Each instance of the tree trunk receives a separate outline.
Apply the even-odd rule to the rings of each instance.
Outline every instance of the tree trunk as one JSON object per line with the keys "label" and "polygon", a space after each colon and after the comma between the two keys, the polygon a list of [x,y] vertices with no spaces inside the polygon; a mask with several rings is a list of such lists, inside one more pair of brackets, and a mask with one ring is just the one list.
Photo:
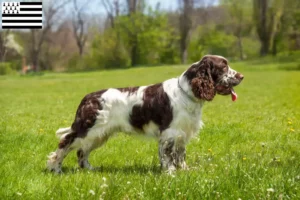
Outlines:
{"label": "tree trunk", "polygon": [[180,53],[181,63],[184,64],[186,63],[187,59],[187,49],[188,39],[188,35],[189,29],[183,25],[185,20],[183,19],[181,19],[181,22],[182,24],[180,28],[181,33],[180,38]]}
{"label": "tree trunk", "polygon": [[238,44],[240,56],[240,60],[244,60],[244,55],[242,42],[242,38],[240,34],[239,33],[238,40]]}
{"label": "tree trunk", "polygon": [[276,34],[273,39],[272,48],[272,55],[275,56],[277,55],[277,46],[279,39],[280,36],[277,34]]}
{"label": "tree trunk", "polygon": [[84,46],[84,44],[82,44],[82,41],[81,41],[77,42],[77,43],[79,55],[81,58],[83,56]]}
{"label": "tree trunk", "polygon": [[[133,32],[129,33],[131,44],[132,44],[131,49],[131,64],[132,66],[136,66],[138,63],[138,33],[134,30]],[[135,16],[134,14],[136,13],[137,9],[138,0],[127,0],[128,15],[131,19],[133,24],[135,25]]]}
{"label": "tree trunk", "polygon": [[261,45],[260,52],[260,56],[265,56],[269,53],[270,37],[271,36],[270,25],[271,22],[268,23],[267,9],[268,7],[268,0],[254,0],[254,7],[253,5],[254,13],[254,19],[256,22],[256,27],[257,33],[259,37]]}
{"label": "tree trunk", "polygon": [[269,52],[269,41],[267,40],[261,40],[260,57],[261,56],[266,56]]}
{"label": "tree trunk", "polygon": [[35,50],[33,50],[32,53],[31,57],[32,65],[32,70],[36,72],[39,72],[40,71],[39,64],[39,52]]}
{"label": "tree trunk", "polygon": [[5,60],[6,49],[5,44],[5,40],[0,34],[0,62],[4,62]]}
{"label": "tree trunk", "polygon": [[7,39],[7,37],[10,31],[10,29],[8,29],[8,30],[0,32],[0,62],[5,62],[5,58],[7,51],[6,45]]}
{"label": "tree trunk", "polygon": [[187,47],[188,49],[190,31],[192,27],[192,23],[191,16],[193,9],[193,1],[191,0],[182,0],[183,7],[179,18],[179,22],[180,40],[180,51],[181,63],[184,64],[187,62]]}
{"label": "tree trunk", "polygon": [[181,62],[182,64],[186,64],[187,62],[187,55],[188,57],[187,49],[185,45],[182,45],[180,50],[181,56]]}
{"label": "tree trunk", "polygon": [[131,53],[131,64],[132,66],[136,66],[138,63],[138,44],[136,36],[132,44]]}
{"label": "tree trunk", "polygon": [[37,43],[38,38],[37,40],[37,30],[33,29],[31,31],[31,50],[30,55],[31,53],[31,58],[32,70],[36,72],[39,71],[38,62],[38,58],[39,60],[38,56]]}

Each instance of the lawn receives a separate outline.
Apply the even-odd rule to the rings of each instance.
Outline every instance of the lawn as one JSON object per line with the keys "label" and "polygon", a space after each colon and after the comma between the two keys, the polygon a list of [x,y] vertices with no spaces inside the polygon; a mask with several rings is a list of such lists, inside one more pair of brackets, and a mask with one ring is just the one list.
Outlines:
{"label": "lawn", "polygon": [[143,199],[286,199],[300,199],[300,74],[298,62],[282,63],[269,61],[265,62],[246,62],[232,63],[231,67],[243,73],[246,79],[235,89],[239,96],[237,102],[232,102],[230,96],[219,96],[204,106],[203,115],[204,127],[198,137],[192,140],[187,148],[187,163],[190,167],[190,171],[178,171],[172,176],[160,172],[156,140],[131,137],[121,134],[109,140],[105,146],[92,152],[90,163],[97,168],[93,171],[78,169],[77,160],[74,151],[65,160],[62,175],[56,175],[45,171],[47,155],[56,149],[58,142],[54,132],[59,128],[70,126],[81,98],[87,93],[104,88],[143,85],[159,82],[179,75],[189,66],[161,66],[97,72],[75,73],[49,73],[39,76],[0,76],[0,174],[0,199]]}

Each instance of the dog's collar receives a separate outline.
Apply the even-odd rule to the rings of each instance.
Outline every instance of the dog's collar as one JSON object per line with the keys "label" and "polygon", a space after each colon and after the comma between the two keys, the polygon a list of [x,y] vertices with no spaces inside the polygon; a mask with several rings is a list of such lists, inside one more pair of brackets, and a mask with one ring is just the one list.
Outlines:
{"label": "dog's collar", "polygon": [[195,100],[195,97],[190,95],[184,90],[183,89],[180,84],[180,80],[179,82],[180,78],[181,77],[178,77],[178,81],[177,81],[179,89],[186,95],[184,96],[187,96],[190,100],[194,102],[198,102],[196,98]]}

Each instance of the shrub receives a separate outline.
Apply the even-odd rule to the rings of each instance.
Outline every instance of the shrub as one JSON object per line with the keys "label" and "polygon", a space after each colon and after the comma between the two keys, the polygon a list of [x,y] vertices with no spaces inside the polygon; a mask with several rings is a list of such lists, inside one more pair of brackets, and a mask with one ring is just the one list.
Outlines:
{"label": "shrub", "polygon": [[5,62],[7,63],[0,63],[0,75],[4,75],[11,74],[15,73],[16,71],[12,69],[12,64],[10,63]]}
{"label": "shrub", "polygon": [[210,24],[210,25],[199,26],[195,33],[191,39],[190,45],[188,49],[189,60],[193,62],[193,61],[198,60],[204,55],[207,54],[216,54],[221,55],[227,57],[234,57],[238,56],[238,53],[236,45],[236,38],[232,34],[228,34],[224,31],[218,30],[214,24]]}
{"label": "shrub", "polygon": [[86,70],[83,59],[83,57],[81,57],[77,54],[75,55],[74,55],[68,60],[67,69],[69,71],[79,71]]}
{"label": "shrub", "polygon": [[102,34],[97,35],[94,39],[91,44],[90,50],[88,54],[84,56],[83,60],[85,64],[84,68],[88,70],[107,69],[120,68],[124,68],[129,66],[130,64],[130,59],[126,51],[121,43],[118,44],[117,34],[111,30],[107,30]]}

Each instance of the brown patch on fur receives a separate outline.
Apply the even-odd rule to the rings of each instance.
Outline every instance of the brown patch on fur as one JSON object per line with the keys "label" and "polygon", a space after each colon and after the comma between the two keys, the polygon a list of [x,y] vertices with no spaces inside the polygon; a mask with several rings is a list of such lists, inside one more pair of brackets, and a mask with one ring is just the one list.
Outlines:
{"label": "brown patch on fur", "polygon": [[211,69],[211,75],[213,79],[215,82],[219,81],[219,80],[222,76],[222,75],[227,73],[228,71],[228,61],[226,59],[216,56],[206,56],[202,59],[206,59],[208,64],[210,65]]}
{"label": "brown patch on fur", "polygon": [[169,98],[163,89],[162,83],[149,86],[145,89],[143,99],[143,105],[137,105],[133,106],[131,115],[130,116],[130,121],[131,125],[137,128],[142,130],[144,125],[145,125],[152,121],[159,126],[159,130],[162,131],[168,128],[173,118],[172,108],[170,102]]}
{"label": "brown patch on fur", "polygon": [[83,157],[83,150],[81,149],[80,148],[77,152],[77,157],[80,159],[84,158]]}
{"label": "brown patch on fur", "polygon": [[236,72],[235,78],[239,80],[243,80],[244,76],[242,74],[238,72],[237,74]]}
{"label": "brown patch on fur", "polygon": [[124,88],[116,88],[123,93],[128,92],[128,96],[129,95],[136,93],[139,88],[140,87],[128,87]]}
{"label": "brown patch on fur", "polygon": [[59,142],[58,147],[61,148],[59,149],[64,148],[72,144],[76,137],[76,134],[75,133],[71,133],[71,134],[66,135],[66,137],[62,140]]}
{"label": "brown patch on fur", "polygon": [[187,70],[185,74],[184,74],[189,81],[190,84],[193,92],[194,96],[200,99],[211,101],[214,97],[216,93],[214,87],[214,82],[211,75],[211,71],[210,67],[205,60],[202,59],[199,63],[194,64]]}
{"label": "brown patch on fur", "polygon": [[80,149],[77,151],[78,163],[80,167],[80,168],[84,168],[84,164],[82,160],[82,159],[84,155],[84,153],[82,149]]}
{"label": "brown patch on fur", "polygon": [[195,97],[209,101],[211,101],[214,97],[216,95],[215,84],[221,79],[223,74],[228,72],[228,64],[227,60],[223,58],[218,56],[209,55],[203,57],[202,60],[194,64],[187,70],[185,74],[184,74],[189,81],[190,84]]}
{"label": "brown patch on fur", "polygon": [[71,127],[73,132],[77,134],[75,135],[82,138],[86,136],[87,132],[87,130],[93,126],[97,118],[97,111],[102,109],[102,108],[99,102],[99,99],[104,92],[106,92],[106,90],[102,90],[97,92],[91,93],[85,96],[78,107],[75,119]]}

